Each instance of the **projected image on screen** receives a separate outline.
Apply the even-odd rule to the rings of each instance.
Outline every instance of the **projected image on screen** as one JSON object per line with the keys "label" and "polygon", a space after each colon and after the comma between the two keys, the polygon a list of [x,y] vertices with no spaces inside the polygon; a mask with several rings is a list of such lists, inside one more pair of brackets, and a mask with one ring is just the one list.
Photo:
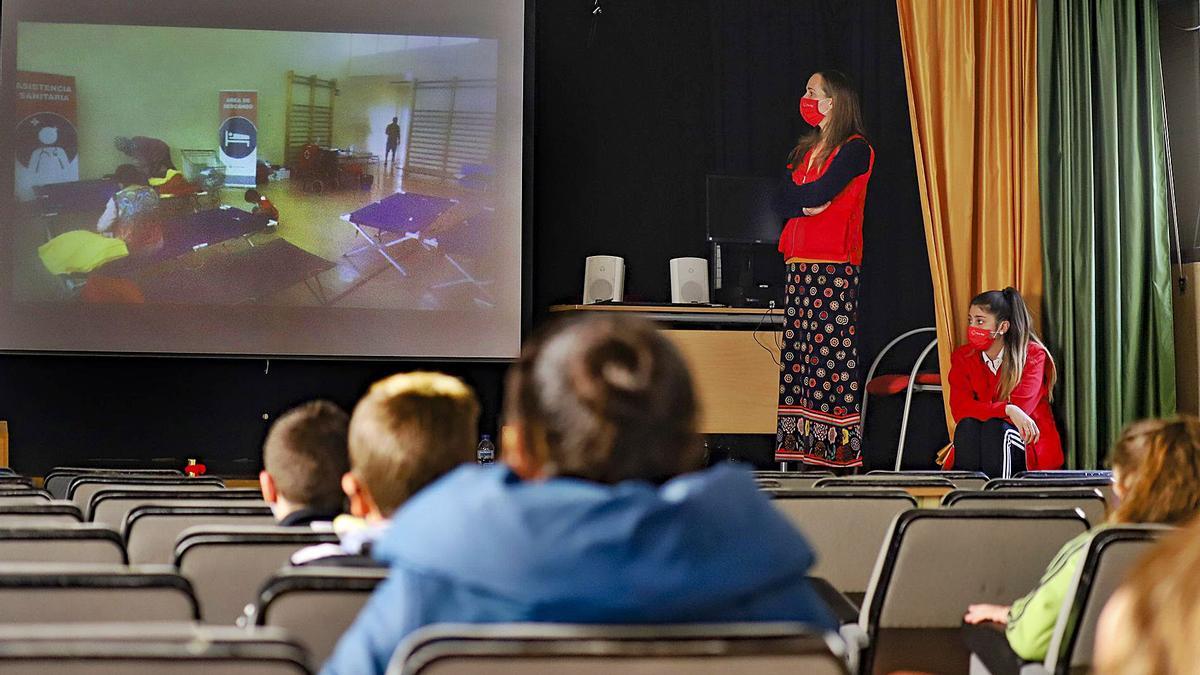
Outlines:
{"label": "projected image on screen", "polygon": [[13,170],[18,213],[13,226],[12,298],[21,302],[356,308],[382,310],[487,310],[497,305],[497,222],[497,41],[470,37],[383,35],[21,22],[18,27]]}

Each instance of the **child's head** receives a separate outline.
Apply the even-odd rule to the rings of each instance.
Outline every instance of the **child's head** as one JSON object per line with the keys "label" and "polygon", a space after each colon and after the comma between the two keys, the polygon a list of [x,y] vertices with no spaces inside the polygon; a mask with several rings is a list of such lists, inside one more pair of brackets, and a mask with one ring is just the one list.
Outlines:
{"label": "child's head", "polygon": [[314,401],[294,408],[283,415],[272,425],[263,448],[263,470],[260,474],[260,482],[265,500],[272,504],[277,516],[281,518],[294,510],[306,508],[322,511],[338,511],[344,503],[340,482],[349,465],[347,446],[349,417],[340,407],[328,401]]}
{"label": "child's head", "polygon": [[117,167],[112,176],[113,181],[124,187],[132,185],[143,185],[147,184],[147,178],[136,166],[129,164],[122,164]]}
{"label": "child's head", "polygon": [[353,514],[371,520],[386,519],[413,494],[458,466],[473,461],[478,429],[479,405],[473,391],[459,379],[434,372],[414,372],[395,375],[375,383],[355,408],[349,426],[350,471],[343,477],[342,486],[349,499]]}
{"label": "child's head", "polygon": [[246,202],[251,203],[257,204],[260,200],[261,194],[255,189],[251,188],[246,190],[244,194],[244,198]]}
{"label": "child's head", "polygon": [[1165,420],[1149,420],[1133,423],[1123,431],[1112,451],[1111,462],[1120,503],[1111,517],[1114,522],[1180,524],[1189,520],[1200,511],[1200,420],[1192,416],[1183,415]]}
{"label": "child's head", "polygon": [[690,374],[679,352],[650,322],[624,317],[592,317],[561,322],[527,344],[520,359],[509,371],[505,401],[507,422],[503,439],[505,458],[523,478],[570,476],[605,483],[636,479],[660,482],[703,466],[703,448],[697,432],[698,408]]}
{"label": "child's head", "polygon": [[[1041,343],[1034,330],[1032,315],[1019,292],[1010,286],[1004,289],[983,292],[972,299],[968,311],[968,337],[975,333],[988,338],[987,343],[999,337],[1003,342],[1004,356],[1001,367],[999,395],[1001,399],[1008,399],[1022,376],[1030,341]],[[1053,361],[1047,352],[1046,371],[1047,388],[1052,390],[1057,378]],[[982,349],[982,344],[976,344],[972,339],[972,345]]]}

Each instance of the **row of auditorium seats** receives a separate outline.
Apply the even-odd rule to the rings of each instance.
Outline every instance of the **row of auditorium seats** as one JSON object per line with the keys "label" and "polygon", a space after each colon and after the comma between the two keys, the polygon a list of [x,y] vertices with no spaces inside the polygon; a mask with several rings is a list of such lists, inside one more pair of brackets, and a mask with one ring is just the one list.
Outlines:
{"label": "row of auditorium seats", "polygon": [[[252,612],[250,625],[269,626],[305,615],[323,617],[315,632],[296,620],[289,632],[309,657],[302,664],[320,664],[383,574],[377,570],[289,569],[290,555],[303,546],[336,541],[333,533],[276,526],[272,512],[257,489],[230,489],[218,478],[187,478],[177,471],[130,472],[125,470],[58,469],[48,474],[39,490],[28,478],[0,485],[0,626],[37,623],[150,621],[154,622],[199,621],[207,625],[246,623],[245,612]],[[300,597],[308,610],[291,612]],[[8,471],[1,478],[16,477]]]}
{"label": "row of auditorium seats", "polygon": [[[1090,665],[1096,616],[1126,569],[1164,530],[1155,526],[1109,528],[1093,540],[1073,586],[1045,663],[1014,663],[1001,629],[991,626],[969,627],[965,643],[962,616],[967,605],[978,602],[1006,604],[1035,586],[1048,561],[1066,540],[1104,521],[1113,498],[1111,472],[1035,472],[1004,480],[987,480],[984,475],[955,472],[921,474],[885,472],[855,477],[757,472],[760,485],[812,543],[819,556],[812,573],[824,579],[846,599],[833,599],[852,653],[861,650],[861,673],[884,673],[898,671],[949,672],[1075,672]],[[941,509],[916,509],[917,501],[909,492],[926,488],[941,489]],[[846,537],[846,523],[853,522],[856,537]]]}
{"label": "row of auditorium seats", "polygon": [[945,488],[987,491],[1005,489],[1067,487],[1095,487],[1101,489],[1107,498],[1111,498],[1112,473],[1108,471],[1089,471],[1071,472],[1059,471],[1025,472],[1008,479],[990,479],[984,474],[977,472],[953,471],[919,471],[899,472],[873,471],[865,475],[837,477],[830,473],[817,471],[804,472],[756,471],[755,476],[760,487],[793,489],[890,487],[909,488]]}
{"label": "row of auditorium seats", "polygon": [[[495,673],[608,675],[612,671],[674,675],[710,675],[733,672],[752,672],[758,675],[842,675],[847,672],[835,640],[814,633],[798,624],[721,624],[698,626],[575,626],[547,624],[429,626],[413,634],[388,668],[389,675],[458,675]],[[247,632],[229,628],[178,624],[123,623],[66,626],[59,624],[0,627],[0,667],[13,675],[122,673],[126,674],[205,675],[216,672],[244,675],[308,675],[305,653],[284,631],[268,628]]]}
{"label": "row of auditorium seats", "polygon": [[[1031,588],[1058,546],[1103,519],[1109,475],[1027,478],[1015,485],[991,483],[975,475],[870,475],[830,481],[831,475],[761,473],[757,477],[778,507],[804,531],[820,555],[814,580],[842,617],[844,642],[807,634],[795,627],[775,636],[761,626],[704,627],[698,635],[670,635],[676,627],[600,627],[530,626],[452,627],[397,659],[396,672],[478,672],[479,657],[522,665],[511,672],[538,672],[538,668],[597,673],[612,666],[590,662],[586,645],[603,641],[636,669],[639,659],[678,661],[679,672],[724,672],[740,659],[761,672],[843,672],[847,664],[866,673],[901,669],[964,672],[969,654],[960,631],[962,611],[971,602],[1007,602]],[[7,670],[7,624],[152,620],[159,624],[200,619],[215,636],[242,614],[249,630],[285,629],[269,649],[301,648],[298,658],[272,661],[272,669],[247,672],[300,672],[323,661],[383,574],[380,570],[287,568],[291,552],[309,543],[333,540],[330,534],[271,525],[270,512],[255,490],[228,489],[217,479],[185,479],[176,474],[140,475],[59,471],[48,475],[43,491],[24,481],[0,486],[0,641],[0,668]],[[916,509],[916,500],[902,489],[930,483],[946,490],[942,509]],[[1093,607],[1110,591],[1082,580]],[[1090,655],[1090,634],[1068,639],[1076,651]],[[37,495],[37,501],[8,503],[8,497]],[[88,544],[88,551],[47,548]],[[846,537],[846,523],[855,522],[855,537]],[[560,657],[549,666],[541,649]],[[261,644],[238,645],[248,655]],[[54,563],[87,560],[91,565]],[[779,642],[777,652],[763,646]],[[568,643],[581,647],[574,656]]]}

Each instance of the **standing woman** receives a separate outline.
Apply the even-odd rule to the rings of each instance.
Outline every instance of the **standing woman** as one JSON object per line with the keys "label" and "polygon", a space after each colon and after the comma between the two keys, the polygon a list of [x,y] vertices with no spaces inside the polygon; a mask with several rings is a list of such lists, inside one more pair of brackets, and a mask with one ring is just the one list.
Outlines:
{"label": "standing woman", "polygon": [[862,388],[859,373],[856,332],[859,276],[863,244],[863,209],[874,160],[874,151],[864,137],[858,97],[847,75],[831,70],[812,74],[799,107],[802,118],[815,129],[801,138],[789,156],[788,173],[776,199],[776,209],[787,221],[778,245],[787,265],[784,337],[781,360],[776,453],[777,462],[796,461],[824,467],[845,468],[862,466],[860,418]]}

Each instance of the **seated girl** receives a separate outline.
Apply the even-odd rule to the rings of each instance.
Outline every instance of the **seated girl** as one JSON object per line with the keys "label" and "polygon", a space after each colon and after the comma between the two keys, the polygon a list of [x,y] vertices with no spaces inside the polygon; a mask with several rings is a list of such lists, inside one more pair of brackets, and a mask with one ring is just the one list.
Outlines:
{"label": "seated girl", "polygon": [[1060,468],[1063,462],[1061,443],[1050,406],[1051,394],[1056,378],[1055,364],[1050,354],[1033,331],[1032,317],[1020,294],[1013,287],[1000,291],[988,291],[977,296],[971,302],[968,317],[968,343],[952,353],[949,380],[951,412],[956,423],[953,447],[942,468],[981,471],[991,477],[1008,477],[1022,470],[1048,470]]}
{"label": "seated girl", "polygon": [[[1180,525],[1190,520],[1200,509],[1200,422],[1193,417],[1180,417],[1168,420],[1152,420],[1135,423],[1126,428],[1113,449],[1111,460],[1114,476],[1114,491],[1120,501],[1107,520],[1111,524],[1155,524]],[[1005,624],[1008,642],[1016,654],[1025,660],[1038,661],[1045,658],[1060,610],[1066,599],[1066,593],[1094,529],[1067,542],[1052,561],[1037,587],[1010,607],[984,604],[970,605],[964,621],[973,624],[989,621]]]}
{"label": "seated girl", "polygon": [[121,239],[126,242],[131,256],[156,251],[163,246],[163,235],[161,227],[154,216],[159,203],[159,197],[156,191],[147,185],[147,179],[136,167],[126,164],[118,167],[111,178],[121,187],[108,201],[105,210],[95,226],[98,232]]}

